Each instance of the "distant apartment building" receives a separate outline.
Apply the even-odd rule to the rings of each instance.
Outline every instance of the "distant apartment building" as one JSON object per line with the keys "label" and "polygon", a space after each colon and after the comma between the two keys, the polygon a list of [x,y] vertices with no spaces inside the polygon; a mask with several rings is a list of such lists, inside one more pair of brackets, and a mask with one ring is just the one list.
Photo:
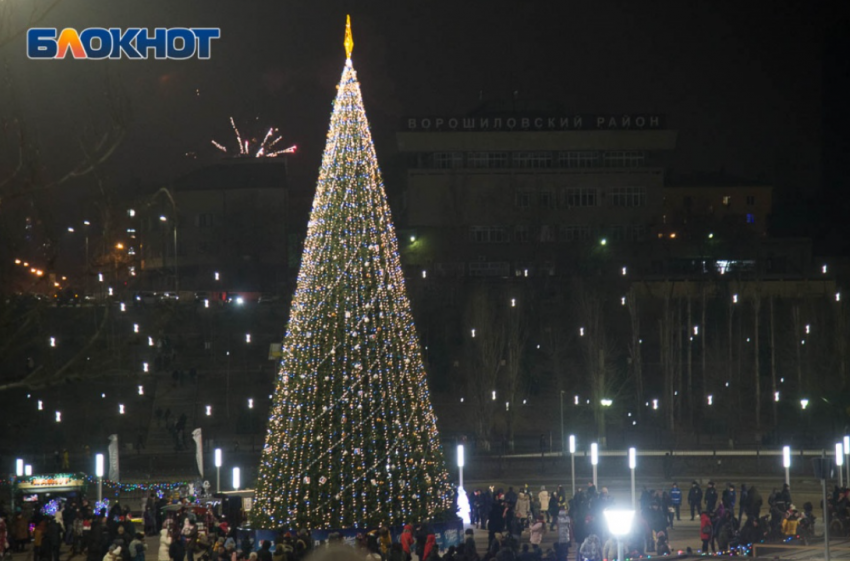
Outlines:
{"label": "distant apartment building", "polygon": [[198,169],[175,180],[155,197],[156,202],[140,212],[138,219],[141,236],[141,272],[150,280],[152,288],[191,290],[235,290],[259,292],[277,292],[288,288],[288,283],[297,272],[301,238],[305,230],[312,194],[297,192],[289,184],[285,159],[235,158]]}
{"label": "distant apartment building", "polygon": [[502,111],[497,107],[488,107],[468,117],[428,117],[407,119],[397,136],[399,150],[405,155],[407,166],[405,209],[405,256],[408,263],[433,267],[437,274],[465,273],[471,276],[501,276],[554,273],[560,263],[589,245],[611,243],[610,250],[645,242],[661,224],[666,161],[676,145],[676,132],[665,128],[663,115],[573,115]]}

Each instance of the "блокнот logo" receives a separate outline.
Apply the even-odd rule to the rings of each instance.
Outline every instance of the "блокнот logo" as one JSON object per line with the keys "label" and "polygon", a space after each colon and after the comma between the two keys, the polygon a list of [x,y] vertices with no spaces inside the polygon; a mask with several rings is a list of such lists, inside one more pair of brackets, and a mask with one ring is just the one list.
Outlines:
{"label": "\u0431\u043b\u043e\u043a\u043d\u043e\u0442 logo", "polygon": [[186,60],[191,58],[210,59],[212,40],[220,38],[220,28],[156,28],[152,30],[143,28],[88,28],[78,33],[76,29],[66,28],[60,32],[55,28],[30,28],[27,33],[27,54],[29,59],[64,59],[69,53],[73,59],[147,59],[149,52],[153,50],[153,58],[158,59]]}

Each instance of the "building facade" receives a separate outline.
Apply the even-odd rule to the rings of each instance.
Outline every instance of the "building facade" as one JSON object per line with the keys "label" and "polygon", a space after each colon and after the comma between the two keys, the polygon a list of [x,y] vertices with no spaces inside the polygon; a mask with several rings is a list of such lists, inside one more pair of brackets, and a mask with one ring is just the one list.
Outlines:
{"label": "building facade", "polygon": [[163,289],[268,292],[281,292],[288,289],[288,283],[297,271],[300,241],[305,229],[310,202],[310,193],[298,193],[290,187],[285,159],[235,158],[196,170],[177,179],[154,196],[154,201],[139,214],[139,229],[142,235],[141,269],[153,288]]}
{"label": "building facade", "polygon": [[437,117],[407,119],[405,129],[397,134],[399,150],[404,154],[407,170],[403,241],[406,261],[410,266],[433,268],[437,275],[518,276],[533,274],[555,274],[559,264],[599,243],[616,252],[648,240],[662,223],[665,166],[676,143],[676,132],[663,127],[664,119],[661,115],[620,116],[515,114],[494,112],[463,118]]}

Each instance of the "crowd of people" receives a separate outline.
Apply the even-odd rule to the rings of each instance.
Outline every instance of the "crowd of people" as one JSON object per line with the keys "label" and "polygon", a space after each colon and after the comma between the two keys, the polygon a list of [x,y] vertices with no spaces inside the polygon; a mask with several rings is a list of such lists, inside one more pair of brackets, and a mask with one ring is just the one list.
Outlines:
{"label": "crowd of people", "polygon": [[[119,503],[98,511],[84,498],[67,500],[53,516],[36,509],[30,519],[19,512],[10,519],[0,512],[0,559],[7,548],[17,552],[27,551],[31,543],[32,561],[59,561],[64,547],[68,560],[84,555],[87,561],[148,561],[145,537],[160,537],[155,561],[301,561],[314,547],[309,531],[281,532],[274,541],[255,544],[246,537],[238,544],[236,531],[237,519],[231,527],[225,517],[190,503],[163,508],[165,501],[150,498],[141,517],[142,527],[136,528],[138,519]],[[567,561],[574,546],[576,561],[602,561],[616,558],[617,541],[609,533],[603,512],[615,504],[606,487],[599,489],[591,482],[570,497],[561,485],[550,492],[544,485],[533,491],[526,485],[517,489],[478,488],[469,494],[472,526],[487,530],[487,547],[479,552],[472,529],[467,529],[462,542],[441,553],[428,524],[407,525],[397,541],[387,526],[356,536],[355,547],[371,561],[466,561]],[[685,494],[676,483],[666,489],[642,489],[631,532],[623,541],[625,557],[671,554],[667,533],[681,518],[683,502],[688,504],[691,521],[698,521],[702,553],[738,552],[738,547],[763,541],[775,541],[813,531],[815,518],[809,502],[799,512],[793,502],[788,484],[768,495],[766,514],[763,496],[755,486],[728,484],[720,491],[711,480],[704,489],[694,480]],[[844,512],[850,521],[850,492],[837,489],[828,505],[837,516]],[[556,532],[551,548],[542,547],[546,532]],[[342,536],[332,534],[327,543],[343,542]]]}
{"label": "crowd of people", "polygon": [[[0,559],[8,552],[30,553],[32,561],[59,561],[65,553],[67,560],[84,556],[87,561],[145,561],[153,558],[159,561],[238,561],[242,559],[255,561],[258,554],[246,549],[244,553],[236,548],[235,527],[231,528],[224,517],[215,515],[212,508],[201,509],[191,504],[176,507],[167,512],[162,508],[164,501],[156,502],[151,498],[140,518],[134,518],[129,509],[116,502],[109,510],[102,508],[97,510],[86,498],[65,500],[60,510],[48,515],[42,508],[35,508],[30,517],[19,511],[11,518],[0,511]],[[159,536],[160,546],[156,556],[148,556],[145,538]]]}

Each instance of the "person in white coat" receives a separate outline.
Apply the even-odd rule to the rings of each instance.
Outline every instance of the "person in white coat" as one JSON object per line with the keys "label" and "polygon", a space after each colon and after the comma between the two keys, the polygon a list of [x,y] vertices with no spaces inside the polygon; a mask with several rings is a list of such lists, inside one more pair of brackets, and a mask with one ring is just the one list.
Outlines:
{"label": "person in white coat", "polygon": [[541,486],[541,490],[538,494],[538,498],[540,502],[541,513],[545,515],[547,523],[551,523],[549,512],[550,495],[545,486]]}
{"label": "person in white coat", "polygon": [[103,558],[103,561],[119,561],[123,558],[121,556],[122,548],[119,546],[115,546],[114,544],[109,547],[109,549]]}
{"label": "person in white coat", "polygon": [[531,504],[529,495],[523,490],[521,490],[518,495],[515,510],[515,514],[519,521],[522,528],[527,527]]}
{"label": "person in white coat", "polygon": [[169,550],[172,540],[170,533],[167,528],[163,528],[160,532],[160,536],[158,554],[158,561],[170,561],[170,557]]}

